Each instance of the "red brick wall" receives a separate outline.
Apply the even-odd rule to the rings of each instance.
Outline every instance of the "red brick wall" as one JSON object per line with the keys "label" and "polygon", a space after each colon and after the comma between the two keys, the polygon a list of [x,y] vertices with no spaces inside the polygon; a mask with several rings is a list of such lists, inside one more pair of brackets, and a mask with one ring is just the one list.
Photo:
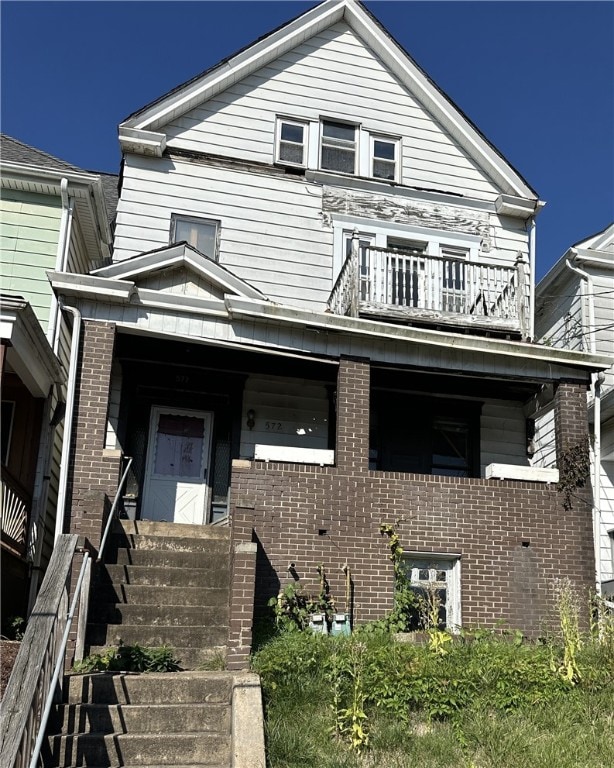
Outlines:
{"label": "red brick wall", "polygon": [[[337,467],[323,467],[257,462],[235,462],[232,475],[232,496],[241,507],[232,509],[235,539],[252,540],[253,533],[259,543],[256,590],[257,610],[262,613],[267,600],[292,578],[287,569],[292,561],[302,582],[317,585],[317,564],[324,564],[338,608],[345,609],[343,565],[346,561],[351,569],[354,592],[354,621],[359,624],[383,616],[392,606],[392,566],[388,558],[387,539],[379,534],[379,524],[400,521],[398,527],[405,550],[461,554],[462,617],[464,626],[492,626],[500,621],[534,634],[542,630],[552,606],[552,578],[567,576],[583,589],[592,586],[594,572],[590,502],[582,491],[570,511],[564,511],[557,488],[540,483],[440,477],[368,470],[369,365],[364,362],[342,358],[340,364],[337,401],[338,433]],[[561,382],[556,391],[557,446],[577,443],[587,431],[585,387]]]}
{"label": "red brick wall", "polygon": [[73,427],[72,464],[71,483],[69,488],[71,513],[70,531],[88,539],[95,548],[99,545],[106,516],[117,488],[120,470],[120,460],[118,456],[104,454],[115,332],[115,327],[112,323],[84,320],[80,343],[80,370],[77,386],[76,406]]}

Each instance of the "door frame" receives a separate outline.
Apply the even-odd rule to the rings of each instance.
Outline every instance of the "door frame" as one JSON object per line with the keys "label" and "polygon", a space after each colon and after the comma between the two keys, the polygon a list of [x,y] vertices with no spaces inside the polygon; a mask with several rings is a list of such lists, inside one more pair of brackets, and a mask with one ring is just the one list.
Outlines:
{"label": "door frame", "polygon": [[155,442],[157,434],[158,419],[161,414],[204,417],[205,423],[205,439],[203,445],[203,453],[208,458],[204,470],[206,474],[201,483],[205,487],[201,522],[194,523],[203,525],[208,524],[210,519],[211,481],[211,473],[213,438],[214,411],[159,405],[152,405],[150,412],[148,436],[147,440],[145,470],[143,482],[143,491],[141,505],[141,514],[146,507],[149,491],[149,483],[153,478],[154,472]]}

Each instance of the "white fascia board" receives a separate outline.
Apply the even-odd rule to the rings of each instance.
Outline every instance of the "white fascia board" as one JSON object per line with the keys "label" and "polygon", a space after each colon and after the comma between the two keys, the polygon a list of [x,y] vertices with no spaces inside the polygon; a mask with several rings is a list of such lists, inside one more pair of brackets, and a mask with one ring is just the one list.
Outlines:
{"label": "white fascia board", "polygon": [[536,286],[536,299],[540,297],[546,289],[550,288],[552,284],[556,282],[562,275],[571,277],[573,273],[566,267],[566,260],[573,258],[576,252],[572,249],[568,249],[562,257],[558,259],[546,274],[539,282]]}
{"label": "white fascia board", "polygon": [[557,365],[579,368],[586,371],[600,371],[610,367],[611,361],[607,356],[577,352],[542,345],[465,335],[412,327],[397,326],[381,322],[323,313],[317,313],[285,306],[259,302],[228,296],[225,300],[230,317],[248,317],[269,322],[273,321],[313,328],[320,328],[330,332],[349,333],[367,337],[378,337],[388,341],[392,340],[471,352],[498,355],[521,360],[529,359]]}
{"label": "white fascia board", "polygon": [[166,135],[162,133],[140,129],[131,128],[125,125],[120,125],[118,133],[121,149],[125,152],[131,152],[158,157],[162,157],[166,147]]}
{"label": "white fascia board", "polygon": [[31,307],[28,302],[5,300],[4,296],[0,308],[0,337],[9,347],[7,351],[7,361],[16,374],[35,398],[46,398],[53,384],[65,381],[63,370],[47,340],[45,335]]}
{"label": "white fascia board", "polygon": [[526,198],[510,195],[502,194],[495,200],[495,209],[498,214],[517,218],[526,219],[538,213],[545,204],[541,201],[537,201],[537,205],[533,200],[527,200]]}
{"label": "white fascia board", "polygon": [[55,292],[59,294],[83,297],[94,297],[111,302],[128,303],[135,288],[134,283],[129,281],[115,280],[89,275],[85,275],[52,271],[48,271],[47,276]]}
{"label": "white fascia board", "polygon": [[184,113],[243,78],[324,29],[340,20],[347,5],[346,0],[329,0],[284,26],[276,32],[255,43],[206,75],[172,94],[136,117],[128,120],[120,125],[120,131],[125,127],[154,130],[162,126],[179,115]]}
{"label": "white fascia board", "polygon": [[508,188],[514,195],[536,201],[537,197],[510,165],[483,139],[475,129],[451,103],[407,57],[405,53],[386,35],[377,27],[358,4],[348,3],[345,12],[345,19],[359,36],[370,46],[409,89],[421,100],[424,105],[459,141],[472,157],[501,185]]}
{"label": "white fascia board", "polygon": [[103,257],[110,255],[110,246],[112,239],[110,227],[106,213],[106,206],[100,176],[96,174],[57,169],[51,169],[38,166],[22,164],[8,161],[0,161],[0,177],[18,179],[27,189],[31,184],[32,192],[39,192],[37,185],[43,183],[52,187],[55,193],[59,196],[61,192],[61,179],[67,179],[69,196],[86,203],[89,214],[99,235],[99,245]]}
{"label": "white fascia board", "polygon": [[582,248],[576,247],[572,250],[575,252],[575,257],[574,261],[583,265],[593,265],[602,269],[614,269],[614,254],[606,254],[605,257],[599,256],[599,252],[591,248],[590,250]]}
{"label": "white fascia board", "polygon": [[184,264],[189,266],[200,275],[224,291],[259,300],[265,299],[263,294],[234,275],[220,265],[204,256],[190,246],[182,244],[177,244],[157,251],[144,254],[94,270],[91,274],[99,277],[128,279],[163,269]]}
{"label": "white fascia board", "polygon": [[147,307],[174,310],[177,315],[188,313],[211,316],[227,317],[228,314],[224,300],[200,298],[195,296],[188,296],[181,294],[169,294],[154,290],[137,288],[131,298],[131,304],[139,304]]}

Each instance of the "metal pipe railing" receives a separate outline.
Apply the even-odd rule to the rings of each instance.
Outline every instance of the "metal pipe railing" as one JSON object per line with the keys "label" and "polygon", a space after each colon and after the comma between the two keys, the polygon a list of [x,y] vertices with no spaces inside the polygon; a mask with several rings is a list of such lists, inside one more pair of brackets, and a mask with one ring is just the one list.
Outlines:
{"label": "metal pipe railing", "polygon": [[128,460],[117,489],[107,521],[103,535],[98,552],[97,562],[101,562],[103,557],[104,550],[108,536],[115,514],[120,495],[129,470],[133,461],[133,457],[124,456],[124,458]]}

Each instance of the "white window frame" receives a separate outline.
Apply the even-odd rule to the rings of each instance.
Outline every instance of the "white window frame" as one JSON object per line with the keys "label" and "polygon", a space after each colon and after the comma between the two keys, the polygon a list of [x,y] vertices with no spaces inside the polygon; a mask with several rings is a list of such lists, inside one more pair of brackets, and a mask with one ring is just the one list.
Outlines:
{"label": "white window frame", "polygon": [[[361,148],[360,136],[361,132],[360,125],[355,122],[350,121],[333,117],[324,116],[320,117],[319,136],[318,159],[318,169],[326,173],[337,174],[343,176],[354,176],[359,175],[360,169],[360,146]],[[324,128],[324,123],[334,123],[346,126],[354,130],[353,153],[354,151],[354,168],[352,172],[346,172],[333,169],[323,168],[322,163],[322,150],[325,145]],[[336,140],[340,142],[345,140]]]}
{"label": "white window frame", "polygon": [[[196,224],[201,224],[214,227],[215,231],[214,236],[214,254],[211,258],[204,254],[203,255],[215,262],[219,262],[220,231],[222,223],[218,220],[174,212],[171,214],[170,235],[170,245],[181,241],[176,238],[176,226],[178,221]],[[195,248],[197,246],[190,246]]]}
{"label": "white window frame", "polygon": [[2,405],[6,406],[10,406],[10,414],[8,418],[8,424],[4,423],[2,425],[2,430],[4,434],[6,442],[5,456],[0,456],[2,466],[7,466],[10,458],[13,430],[15,419],[16,401],[7,399],[2,401]]}
{"label": "white window frame", "polygon": [[457,553],[421,552],[406,551],[403,557],[405,564],[412,563],[412,571],[408,573],[410,584],[420,587],[426,582],[414,578],[414,571],[428,568],[430,572],[429,582],[434,583],[433,574],[438,570],[446,570],[449,576],[446,580],[446,630],[453,633],[458,632],[462,625],[461,582],[461,554]]}
{"label": "white window frame", "polygon": [[[309,163],[310,125],[309,121],[293,118],[281,116],[277,116],[275,130],[275,163],[280,165],[298,168],[307,168]],[[287,160],[281,159],[281,133],[283,124],[295,125],[303,128],[303,159],[301,163],[294,163]]]}
{"label": "white window frame", "polygon": [[[400,138],[382,134],[373,133],[369,133],[369,148],[368,167],[365,173],[361,174],[368,176],[380,182],[397,183],[400,181],[401,152],[401,142]],[[374,172],[375,154],[375,141],[385,142],[394,145],[394,161],[385,160],[385,162],[394,162],[394,177],[390,179],[375,176]]]}

